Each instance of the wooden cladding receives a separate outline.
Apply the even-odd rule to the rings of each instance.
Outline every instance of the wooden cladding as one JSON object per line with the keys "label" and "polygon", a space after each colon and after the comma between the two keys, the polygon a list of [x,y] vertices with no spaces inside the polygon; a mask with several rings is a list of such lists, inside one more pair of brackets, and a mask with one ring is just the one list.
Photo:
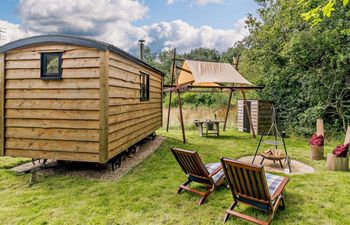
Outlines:
{"label": "wooden cladding", "polygon": [[5,92],[5,54],[0,54],[0,117],[1,115],[0,122],[0,154],[1,156],[5,155],[5,120],[4,116],[5,110],[5,98],[4,100]]}
{"label": "wooden cladding", "polygon": [[[162,79],[161,75],[131,62],[115,54],[111,54],[109,62],[110,71],[109,76],[109,107],[108,111],[109,137],[108,139],[109,143],[109,155],[111,158],[152,133],[161,126],[162,120],[161,114],[162,110]],[[148,101],[142,101],[145,96],[141,96],[141,90],[143,74],[147,74],[147,79],[149,87]]]}
{"label": "wooden cladding", "polygon": [[[1,132],[0,155],[41,158],[105,163],[113,157],[144,138],[153,132],[161,126],[162,98],[162,79],[161,75],[150,69],[109,51],[100,51],[93,48],[61,44],[44,44],[10,51],[5,54],[0,54],[0,78],[1,86],[0,111],[1,117],[0,126]],[[41,53],[60,52],[62,59],[62,72],[61,80],[42,80],[40,74],[41,69],[40,60]],[[140,102],[140,72],[149,74],[149,101]]]}
{"label": "wooden cladding", "polygon": [[[5,111],[4,115],[5,121],[5,143],[6,155],[13,156],[61,159],[83,161],[98,161],[100,135],[99,130],[100,112],[99,97],[100,84],[99,79],[99,63],[100,58],[99,51],[75,46],[44,45],[6,53],[5,67],[6,71],[4,95],[5,101]],[[42,80],[40,74],[40,55],[44,52],[52,52],[60,52],[62,59],[62,80]]]}
{"label": "wooden cladding", "polygon": [[[271,118],[270,111],[272,104],[271,102],[256,100],[248,100],[248,105],[249,103],[252,119],[252,123],[257,134],[261,134],[264,132],[268,132],[269,129],[271,125]],[[237,107],[237,126],[240,131],[251,132],[251,129],[248,129],[246,120],[245,115],[246,117],[246,110],[244,106],[244,101],[242,100],[238,100]]]}
{"label": "wooden cladding", "polygon": [[99,133],[100,131],[99,150],[99,158],[100,162],[107,162],[108,160],[108,150],[107,152],[108,144],[108,92],[109,60],[109,52],[107,51],[105,52],[101,52],[100,55],[100,77],[99,81],[100,87],[100,118],[99,116],[100,122],[100,128]]}

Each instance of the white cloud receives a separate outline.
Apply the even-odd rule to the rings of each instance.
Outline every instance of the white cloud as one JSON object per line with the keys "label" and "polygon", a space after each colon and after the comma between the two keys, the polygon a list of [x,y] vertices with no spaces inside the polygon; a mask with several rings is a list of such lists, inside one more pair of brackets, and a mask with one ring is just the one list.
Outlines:
{"label": "white cloud", "polygon": [[149,39],[148,45],[150,46],[152,50],[162,50],[176,47],[179,52],[187,52],[192,49],[202,47],[216,49],[220,51],[224,51],[233,46],[235,42],[241,40],[248,32],[244,25],[244,19],[240,19],[233,29],[215,29],[209,26],[194,27],[187,23],[181,20],[177,20],[169,22],[162,22],[153,24],[150,26],[144,26],[144,29],[148,35]]}
{"label": "white cloud", "polygon": [[173,4],[177,1],[175,0],[166,0],[166,4],[169,5]]}
{"label": "white cloud", "polygon": [[22,22],[26,29],[42,33],[68,33],[77,35],[94,36],[100,35],[106,32],[106,28],[111,24],[123,22],[128,23],[145,17],[149,9],[138,1],[122,0],[62,0],[20,0],[19,11]]}
{"label": "white cloud", "polygon": [[198,5],[206,5],[212,3],[217,3],[215,4],[224,3],[224,0],[195,0],[195,3]]}
{"label": "white cloud", "polygon": [[199,6],[203,6],[211,3],[218,4],[224,3],[224,0],[194,0],[190,1],[178,0],[166,0],[166,4],[169,5],[173,4],[177,2],[188,3],[193,4]]}
{"label": "white cloud", "polygon": [[1,34],[0,45],[0,46],[4,44],[12,41],[30,36],[35,35],[35,33],[33,32],[28,32],[22,29],[19,24],[14,24],[7,21],[1,20],[0,21],[0,28],[2,29],[3,33]]}
{"label": "white cloud", "polygon": [[95,37],[93,37],[97,39],[114,45],[127,51],[138,46],[138,40],[143,39],[147,41],[145,42],[149,42],[149,40],[148,35],[145,30],[141,27],[132,26],[130,23],[118,22],[108,26],[105,33],[99,36]]}
{"label": "white cloud", "polygon": [[6,27],[7,31],[7,41],[12,41],[16,39],[36,34],[55,33],[60,33],[88,37],[113,44],[127,51],[137,49],[139,39],[145,39],[147,44],[154,52],[176,47],[179,52],[187,52],[199,47],[214,48],[220,51],[224,51],[228,48],[233,46],[236,41],[240,40],[248,33],[244,26],[244,19],[239,20],[231,29],[217,29],[207,26],[195,27],[181,20],[176,20],[168,22],[161,22],[146,26],[134,26],[132,22],[143,18],[147,16],[148,8],[137,1],[123,0],[95,0],[76,0],[78,1],[66,0],[56,1],[57,4],[48,4],[54,0],[21,0],[19,8],[19,12],[22,19],[21,25],[11,23],[4,21],[0,21],[0,27]]}

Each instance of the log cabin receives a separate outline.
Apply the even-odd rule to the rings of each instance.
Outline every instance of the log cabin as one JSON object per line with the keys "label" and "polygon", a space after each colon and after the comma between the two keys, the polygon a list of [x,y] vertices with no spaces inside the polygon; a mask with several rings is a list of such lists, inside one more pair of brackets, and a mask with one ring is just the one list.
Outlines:
{"label": "log cabin", "polygon": [[63,160],[105,163],[141,140],[153,133],[162,126],[162,103],[163,73],[143,61],[112,45],[86,38],[62,35],[42,35],[18,40],[7,44],[0,47],[0,120],[0,156],[8,156]]}

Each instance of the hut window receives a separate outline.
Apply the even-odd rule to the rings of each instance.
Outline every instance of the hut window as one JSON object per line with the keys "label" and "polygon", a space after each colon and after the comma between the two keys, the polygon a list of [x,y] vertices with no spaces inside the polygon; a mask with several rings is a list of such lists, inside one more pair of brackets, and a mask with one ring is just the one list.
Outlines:
{"label": "hut window", "polygon": [[140,77],[141,81],[140,79],[140,100],[142,101],[149,100],[149,75],[141,72]]}
{"label": "hut window", "polygon": [[42,53],[41,56],[41,79],[61,79],[62,75],[62,53],[58,52],[60,53]]}

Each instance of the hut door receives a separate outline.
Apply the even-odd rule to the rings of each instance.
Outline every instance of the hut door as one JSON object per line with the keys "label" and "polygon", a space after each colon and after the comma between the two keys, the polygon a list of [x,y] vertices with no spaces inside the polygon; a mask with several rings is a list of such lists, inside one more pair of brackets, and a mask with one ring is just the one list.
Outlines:
{"label": "hut door", "polygon": [[[249,120],[248,113],[245,106],[243,106],[243,112],[244,110],[243,117],[243,131],[248,133],[252,132],[250,130],[250,124]],[[249,101],[245,102],[247,103],[249,111],[251,111],[251,102]]]}

